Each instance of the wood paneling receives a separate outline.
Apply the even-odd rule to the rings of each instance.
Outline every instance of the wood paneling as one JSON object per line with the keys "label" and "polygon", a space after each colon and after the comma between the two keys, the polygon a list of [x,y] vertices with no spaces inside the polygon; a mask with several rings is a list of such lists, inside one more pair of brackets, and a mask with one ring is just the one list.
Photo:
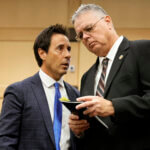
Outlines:
{"label": "wood paneling", "polygon": [[32,48],[33,46],[33,42],[25,41],[20,42],[16,41],[0,41],[0,66],[1,70],[0,77],[0,96],[4,95],[3,94],[3,91],[8,85],[12,83],[23,79],[33,74],[38,71],[38,69],[34,56]]}
{"label": "wood paneling", "polygon": [[150,28],[117,28],[116,31],[117,31],[119,35],[123,35],[127,37],[131,40],[144,39],[149,39],[150,41]]}
{"label": "wood paneling", "polygon": [[0,30],[0,41],[19,41],[17,42],[22,41],[34,41],[36,37],[44,28],[15,28],[1,27]]}
{"label": "wood paneling", "polygon": [[73,27],[73,24],[72,26],[71,20],[72,16],[77,9],[80,5],[81,4],[81,0],[68,0],[68,22],[67,23],[68,27]]}
{"label": "wood paneling", "polygon": [[46,27],[50,25],[51,24],[61,23],[62,24],[67,25],[68,13],[68,0],[0,0],[0,16],[1,20],[0,23],[0,27],[11,27],[9,28],[16,27],[41,27]]}

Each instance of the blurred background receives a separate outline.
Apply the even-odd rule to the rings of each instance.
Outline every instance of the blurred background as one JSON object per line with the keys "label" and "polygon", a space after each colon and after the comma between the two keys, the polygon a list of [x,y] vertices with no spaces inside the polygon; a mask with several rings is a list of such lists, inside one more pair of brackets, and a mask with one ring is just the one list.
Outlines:
{"label": "blurred background", "polygon": [[[112,18],[115,27],[119,35],[125,35],[129,40],[144,39],[150,39],[150,0],[0,0],[0,69],[1,67],[0,76],[0,110],[3,98],[3,94],[5,89],[8,85],[12,83],[23,79],[32,75],[38,71],[39,69],[36,63],[33,52],[33,44],[36,37],[42,30],[50,25],[58,23],[62,24],[68,27],[72,36],[74,34],[72,25],[70,20],[72,15],[77,8],[82,4],[93,3],[101,5],[108,13]],[[72,51],[71,67],[67,75],[64,76],[64,80],[68,82],[72,85],[80,89],[80,81],[81,77],[86,70],[95,62],[96,56],[91,53],[84,47],[82,43],[74,41],[71,41]],[[72,37],[69,38],[72,40]]]}

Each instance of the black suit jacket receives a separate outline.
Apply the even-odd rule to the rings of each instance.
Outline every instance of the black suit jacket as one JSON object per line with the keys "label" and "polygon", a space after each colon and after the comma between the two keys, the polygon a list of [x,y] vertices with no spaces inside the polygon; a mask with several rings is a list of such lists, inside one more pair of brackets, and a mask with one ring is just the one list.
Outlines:
{"label": "black suit jacket", "polygon": [[[82,139],[84,144],[82,149],[89,150],[94,150],[92,149],[101,150],[150,150],[150,88],[150,41],[146,40],[132,41],[128,41],[125,37],[120,46],[116,55],[109,74],[106,85],[105,89],[104,98],[112,101],[115,111],[115,115],[112,117],[107,117],[103,118],[104,122],[109,126],[109,129],[105,129],[103,126],[99,125],[95,122],[91,122],[91,128],[85,132],[84,138]],[[94,95],[94,88],[95,76],[99,62],[97,58],[96,63],[83,75],[81,83],[81,96],[90,95]]]}
{"label": "black suit jacket", "polygon": [[[4,96],[4,98],[2,110],[0,118],[0,150],[55,150],[55,145],[53,129],[53,124],[51,119],[50,112],[44,90],[38,73],[33,76],[22,81],[11,85],[6,89]],[[75,101],[78,96],[79,96],[79,92],[73,87],[65,82],[64,82],[66,90],[70,100]],[[74,150],[76,149],[75,145],[71,137],[71,149]],[[72,138],[72,133],[71,136]]]}

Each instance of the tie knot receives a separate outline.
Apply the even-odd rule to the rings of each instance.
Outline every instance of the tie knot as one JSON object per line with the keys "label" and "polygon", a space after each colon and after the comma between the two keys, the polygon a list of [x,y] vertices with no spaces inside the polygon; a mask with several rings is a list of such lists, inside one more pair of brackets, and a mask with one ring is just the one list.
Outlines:
{"label": "tie knot", "polygon": [[56,89],[59,89],[59,83],[57,82],[55,82],[54,85]]}
{"label": "tie knot", "polygon": [[103,59],[102,64],[104,65],[108,65],[109,58],[108,60],[108,58],[104,58],[106,59]]}

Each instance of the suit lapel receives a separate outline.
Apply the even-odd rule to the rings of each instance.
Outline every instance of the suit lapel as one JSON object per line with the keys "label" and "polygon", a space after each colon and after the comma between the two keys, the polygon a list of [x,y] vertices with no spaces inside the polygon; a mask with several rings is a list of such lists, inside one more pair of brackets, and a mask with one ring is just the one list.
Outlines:
{"label": "suit lapel", "polygon": [[125,38],[124,38],[120,46],[116,55],[110,71],[107,81],[105,89],[104,97],[105,97],[112,82],[115,76],[122,64],[126,56],[128,51],[127,50],[129,46],[129,41]]}
{"label": "suit lapel", "polygon": [[64,83],[65,87],[68,97],[71,101],[76,101],[76,97],[77,98],[75,94],[74,93],[74,92],[69,85],[65,82]]}
{"label": "suit lapel", "polygon": [[48,104],[44,90],[42,85],[41,80],[38,73],[32,78],[34,79],[32,83],[32,89],[37,101],[39,105],[40,110],[42,114],[45,125],[49,134],[54,145],[55,145],[54,135],[53,130],[53,125],[52,120],[50,115],[50,111],[48,105]]}
{"label": "suit lapel", "polygon": [[94,91],[95,77],[97,69],[99,62],[99,58],[97,58],[96,62],[90,69],[87,76],[86,75],[86,79],[83,83],[82,81],[81,87],[81,91],[79,92],[81,92],[81,96],[92,95],[94,95]]}
{"label": "suit lapel", "polygon": [[95,77],[97,69],[97,62],[99,62],[98,58],[97,60],[93,67],[92,68],[90,76],[89,74],[88,82],[91,84],[87,84],[88,86],[87,87],[88,95],[94,95],[94,91]]}

